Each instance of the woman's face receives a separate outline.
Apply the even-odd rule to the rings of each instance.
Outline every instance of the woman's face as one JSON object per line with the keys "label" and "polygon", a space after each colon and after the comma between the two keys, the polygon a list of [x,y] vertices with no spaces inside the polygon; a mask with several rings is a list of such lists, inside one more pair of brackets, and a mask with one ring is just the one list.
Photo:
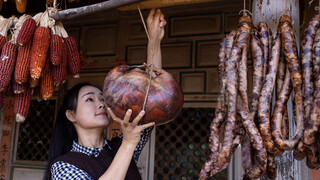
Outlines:
{"label": "woman's face", "polygon": [[78,97],[78,102],[76,111],[74,115],[74,118],[76,125],[81,127],[85,129],[100,128],[104,128],[108,126],[110,122],[110,120],[108,117],[105,104],[104,101],[104,97],[102,93],[98,88],[91,86],[85,86],[80,89]]}

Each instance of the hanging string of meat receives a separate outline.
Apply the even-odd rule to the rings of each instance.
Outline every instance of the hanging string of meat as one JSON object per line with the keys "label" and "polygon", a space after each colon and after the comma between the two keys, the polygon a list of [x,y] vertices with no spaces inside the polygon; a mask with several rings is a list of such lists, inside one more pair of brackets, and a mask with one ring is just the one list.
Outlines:
{"label": "hanging string of meat", "polygon": [[260,40],[258,36],[259,33],[258,33],[257,29],[253,29],[251,35],[251,48],[253,63],[253,80],[252,82],[253,84],[251,109],[251,113],[255,122],[257,122],[256,120],[258,108],[259,97],[260,93],[263,83],[264,78],[263,73],[264,62],[263,59],[264,58],[263,53],[264,53],[262,47]]}
{"label": "hanging string of meat", "polygon": [[[281,50],[279,62],[278,69],[276,77],[276,97],[278,97],[281,91],[284,81],[286,75],[286,71],[287,69],[283,49],[282,47]],[[283,113],[281,127],[281,132],[282,136],[286,139],[289,138],[289,121],[287,108],[287,104],[283,104],[284,111]],[[288,74],[289,75],[289,79],[290,79],[290,75]],[[272,120],[271,124],[273,122]],[[271,127],[273,130],[272,126]],[[288,72],[289,74],[289,71]]]}
{"label": "hanging string of meat", "polygon": [[[304,114],[302,92],[302,78],[301,69],[298,58],[297,51],[296,43],[292,26],[292,22],[290,17],[286,15],[281,15],[279,23],[279,27],[281,31],[281,37],[282,45],[284,49],[284,53],[287,61],[293,86],[295,103],[295,111],[296,125],[297,127],[294,136],[290,140],[286,140],[280,136],[274,135],[276,145],[283,150],[293,150],[302,138],[305,125],[304,120]],[[282,126],[277,126],[277,130],[272,133],[274,134],[280,134],[280,127]]]}
{"label": "hanging string of meat", "polygon": [[[285,14],[280,17],[277,33],[274,39],[271,32],[266,23],[261,22],[251,31],[251,19],[247,16],[242,16],[239,21],[239,25],[234,42],[226,39],[230,34],[222,41],[219,56],[219,71],[221,88],[216,111],[216,116],[211,123],[210,130],[209,145],[210,149],[208,158],[200,173],[199,179],[205,179],[225,169],[230,163],[231,156],[240,142],[241,144],[242,164],[244,172],[243,179],[255,179],[265,175],[272,179],[278,176],[274,157],[287,150],[294,150],[294,158],[300,160],[306,157],[306,163],[309,168],[316,169],[320,168],[320,139],[318,138],[320,126],[320,33],[319,25],[320,21],[320,14],[311,19],[301,41],[301,67],[299,59],[291,18]],[[253,65],[251,106],[249,106],[249,100],[247,92],[248,82],[247,53],[251,44],[252,61]],[[294,113],[293,120],[296,125],[295,134],[289,139],[289,118],[288,113],[291,109]],[[293,107],[287,107],[288,100],[293,89],[294,98]],[[271,99],[275,100],[274,108]]]}
{"label": "hanging string of meat", "polygon": [[224,169],[219,168],[223,166],[231,156],[232,155],[231,150],[232,143],[230,143],[234,138],[235,125],[236,115],[236,110],[238,90],[238,80],[237,82],[238,77],[237,68],[236,68],[239,61],[242,56],[243,51],[246,51],[246,48],[248,48],[249,44],[250,35],[252,22],[251,18],[245,15],[240,18],[239,23],[239,28],[237,32],[236,42],[231,52],[231,56],[227,63],[226,68],[228,83],[227,81],[228,103],[228,110],[225,129],[224,134],[224,139],[221,152],[218,157],[216,164],[211,173],[212,175]]}
{"label": "hanging string of meat", "polygon": [[[247,92],[247,84],[248,80],[247,75],[247,51],[248,47],[244,47],[242,57],[240,62],[238,66],[239,78],[239,90],[241,98],[240,99],[241,103],[239,103],[241,108],[240,113],[243,120],[243,125],[247,133],[246,137],[246,141],[242,143],[242,160],[247,159],[247,161],[243,161],[243,168],[247,177],[255,179],[261,176],[265,172],[266,168],[267,158],[266,159],[267,154],[265,149],[263,145],[263,142],[257,127],[254,122],[253,117],[250,112],[249,107]],[[252,152],[254,155],[254,157],[251,156]]]}
{"label": "hanging string of meat", "polygon": [[206,161],[203,166],[199,176],[199,179],[207,179],[210,175],[210,173],[217,158],[219,151],[219,131],[221,126],[225,119],[226,113],[225,103],[226,97],[226,87],[227,75],[225,71],[225,65],[226,61],[230,58],[231,50],[235,38],[236,32],[232,31],[227,37],[222,40],[220,44],[219,57],[219,74],[220,90],[220,94],[218,100],[217,107],[215,111],[215,117],[212,121],[210,126],[209,149],[209,155]]}
{"label": "hanging string of meat", "polygon": [[262,136],[264,143],[265,146],[268,152],[274,155],[278,155],[281,151],[276,147],[272,139],[272,136],[270,128],[270,109],[271,111],[270,103],[272,99],[272,95],[273,89],[275,83],[278,64],[279,63],[280,51],[280,31],[277,31],[277,35],[276,36],[275,41],[272,47],[272,56],[268,64],[267,72],[264,85],[263,86],[259,100],[258,112],[259,126],[260,132]]}

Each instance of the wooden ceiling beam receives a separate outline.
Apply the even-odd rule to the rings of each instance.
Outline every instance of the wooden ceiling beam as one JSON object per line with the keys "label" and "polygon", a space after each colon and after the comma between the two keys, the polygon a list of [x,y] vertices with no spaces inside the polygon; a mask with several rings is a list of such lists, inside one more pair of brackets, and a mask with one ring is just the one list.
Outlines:
{"label": "wooden ceiling beam", "polygon": [[[138,3],[140,8],[143,9],[159,8],[164,7],[180,5],[194,4],[211,2],[223,1],[221,0],[145,0],[145,1]],[[133,4],[131,5],[123,6],[118,8],[119,11],[124,11],[137,10],[137,4]]]}
{"label": "wooden ceiling beam", "polygon": [[77,8],[73,8],[60,11],[57,12],[52,14],[51,17],[57,21],[59,21],[71,19],[82,16],[101,11],[103,11],[118,8],[122,6],[124,6],[135,3],[141,2],[143,0],[109,0],[104,2],[103,2],[86,6]]}

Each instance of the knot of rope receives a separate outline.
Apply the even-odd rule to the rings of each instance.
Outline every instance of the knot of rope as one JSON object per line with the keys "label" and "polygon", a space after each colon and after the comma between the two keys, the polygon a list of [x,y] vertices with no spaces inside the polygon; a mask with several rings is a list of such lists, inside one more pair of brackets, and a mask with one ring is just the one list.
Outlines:
{"label": "knot of rope", "polygon": [[239,14],[243,13],[244,16],[246,16],[248,12],[252,17],[252,13],[248,10],[244,9],[240,11]]}

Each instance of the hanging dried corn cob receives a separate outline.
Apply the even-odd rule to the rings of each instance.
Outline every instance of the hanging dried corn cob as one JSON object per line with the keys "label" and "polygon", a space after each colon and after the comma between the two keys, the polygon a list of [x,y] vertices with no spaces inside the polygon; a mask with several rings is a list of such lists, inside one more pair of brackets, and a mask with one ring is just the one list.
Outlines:
{"label": "hanging dried corn cob", "polygon": [[80,76],[80,57],[78,49],[76,42],[76,40],[72,37],[70,36],[64,39],[67,47],[68,57],[68,72],[75,78],[79,78]]}
{"label": "hanging dried corn cob", "polygon": [[14,68],[16,59],[17,51],[17,45],[12,43],[13,42],[6,42],[2,50],[0,58],[0,92],[5,90],[8,85],[9,85]]}
{"label": "hanging dried corn cob", "polygon": [[1,53],[0,60],[0,92],[5,90],[8,85],[9,85],[12,75],[15,65],[15,64],[17,53],[18,48],[16,44],[13,43],[8,41],[4,46]]}
{"label": "hanging dried corn cob", "polygon": [[20,47],[28,45],[31,41],[35,31],[37,22],[31,17],[28,17],[23,23],[17,38],[17,43]]}
{"label": "hanging dried corn cob", "polygon": [[9,18],[6,19],[1,16],[0,23],[0,53],[2,49],[7,40],[7,33],[9,29],[13,22],[13,17]]}
{"label": "hanging dried corn cob", "polygon": [[54,88],[54,84],[52,74],[50,70],[50,67],[49,69],[43,76],[42,78],[41,76],[40,83],[40,87],[41,97],[45,100],[46,100],[52,96],[53,94]]}
{"label": "hanging dried corn cob", "polygon": [[27,1],[28,0],[15,0],[16,8],[19,13],[24,13],[26,11]]}
{"label": "hanging dried corn cob", "polygon": [[[43,70],[45,64],[48,51],[50,42],[50,35],[49,24],[52,28],[52,22],[49,17],[48,13],[44,12],[42,17],[40,21],[40,26],[36,28],[33,39],[32,43],[31,52],[30,71],[30,75],[33,80],[38,79],[39,79]],[[53,22],[54,24],[54,19]]]}
{"label": "hanging dried corn cob", "polygon": [[68,66],[67,64],[68,72],[75,78],[79,78],[80,76],[80,57],[76,41],[73,37],[69,36],[68,35],[63,26],[61,22],[57,23],[60,27],[61,32],[62,36],[67,48],[68,58]]}
{"label": "hanging dried corn cob", "polygon": [[13,84],[13,88],[14,94],[19,94],[24,92],[25,90],[25,86],[27,86],[27,83],[23,84],[18,84],[13,78],[12,82]]}
{"label": "hanging dried corn cob", "polygon": [[52,33],[51,37],[50,46],[50,60],[53,65],[59,65],[60,61],[61,63],[62,53],[62,36],[61,38],[60,33],[59,29],[61,29],[56,25],[52,28],[51,28],[53,33]]}
{"label": "hanging dried corn cob", "polygon": [[33,88],[37,87],[39,84],[39,79],[41,78],[37,79],[30,78],[29,81],[30,87]]}
{"label": "hanging dried corn cob", "polygon": [[59,65],[55,66],[52,67],[52,73],[54,82],[54,86],[58,86],[64,83],[66,75],[67,73],[68,75],[67,68],[67,51],[65,43],[62,43],[62,57],[61,61]]}
{"label": "hanging dried corn cob", "polygon": [[30,43],[26,46],[20,47],[19,50],[17,57],[17,58],[14,75],[15,81],[20,84],[22,84],[26,83],[29,77],[30,68],[31,48],[32,42],[28,42]]}
{"label": "hanging dried corn cob", "polygon": [[0,50],[1,50],[3,46],[6,42],[6,38],[2,35],[0,33]]}
{"label": "hanging dried corn cob", "polygon": [[16,114],[16,122],[21,123],[25,121],[25,119],[28,115],[29,110],[31,102],[31,95],[32,89],[28,86],[26,86],[25,92],[20,94],[16,94],[15,97],[14,113]]}

